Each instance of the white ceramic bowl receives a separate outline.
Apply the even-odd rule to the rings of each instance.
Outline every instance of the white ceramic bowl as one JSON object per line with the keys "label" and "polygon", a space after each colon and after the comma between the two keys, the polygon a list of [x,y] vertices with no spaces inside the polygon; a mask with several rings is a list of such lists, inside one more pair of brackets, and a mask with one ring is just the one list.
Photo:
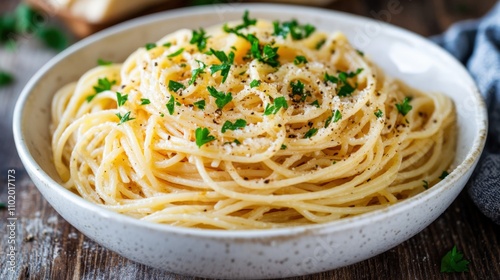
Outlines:
{"label": "white ceramic bowl", "polygon": [[[364,260],[392,248],[416,234],[437,218],[459,194],[470,176],[478,160],[486,138],[487,120],[485,106],[473,81],[464,68],[446,52],[425,39],[408,31],[369,19],[325,10],[294,6],[233,4],[225,6],[208,6],[176,10],[137,19],[106,30],[73,45],[44,66],[29,82],[19,98],[14,115],[14,137],[19,154],[30,176],[42,194],[62,217],[87,236],[107,248],[137,262],[176,273],[219,278],[273,278],[308,274],[329,270]],[[135,49],[178,29],[204,27],[227,21],[240,19],[245,9],[250,10],[253,17],[284,20],[295,18],[308,22],[325,31],[343,31],[355,46],[361,49],[390,75],[400,78],[420,90],[444,92],[454,100],[458,115],[458,149],[453,172],[436,186],[406,201],[382,210],[326,224],[271,230],[233,231],[186,229],[141,221],[103,209],[64,189],[52,163],[49,129],[51,100],[56,90],[68,82],[77,80],[86,70],[94,66],[98,58],[121,62]]]}

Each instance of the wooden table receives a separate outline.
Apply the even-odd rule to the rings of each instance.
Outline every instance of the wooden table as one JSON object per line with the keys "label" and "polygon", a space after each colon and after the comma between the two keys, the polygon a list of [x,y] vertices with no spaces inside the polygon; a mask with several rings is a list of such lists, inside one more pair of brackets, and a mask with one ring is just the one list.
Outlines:
{"label": "wooden table", "polygon": [[[106,249],[84,236],[59,216],[40,194],[27,175],[16,153],[12,137],[12,113],[15,102],[21,90],[31,76],[48,60],[56,54],[45,49],[29,38],[23,38],[15,51],[0,50],[0,68],[14,73],[17,81],[9,87],[0,88],[0,201],[7,201],[7,177],[9,170],[15,170],[17,228],[16,232],[17,254],[14,274],[7,271],[7,211],[0,209],[0,279],[189,279],[198,279],[171,274],[130,261]],[[448,210],[426,229],[402,244],[380,255],[360,263],[328,272],[293,279],[460,279],[500,279],[500,227],[483,216],[471,201],[465,190]],[[371,17],[381,15],[395,2],[399,3],[400,11],[381,18],[426,36],[440,33],[452,23],[461,19],[478,17],[486,13],[496,1],[442,0],[438,1],[384,0],[379,1],[341,0],[327,7]],[[453,245],[457,246],[471,262],[469,273],[443,274],[439,272],[441,258]],[[1,0],[0,5],[1,12],[13,9],[19,0]]]}

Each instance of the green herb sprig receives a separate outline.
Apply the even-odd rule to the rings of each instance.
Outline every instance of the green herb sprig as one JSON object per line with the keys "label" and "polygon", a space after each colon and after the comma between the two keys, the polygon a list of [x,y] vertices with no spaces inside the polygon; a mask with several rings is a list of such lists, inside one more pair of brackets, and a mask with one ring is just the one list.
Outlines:
{"label": "green herb sprig", "polygon": [[196,144],[199,148],[204,145],[212,141],[216,140],[216,138],[214,136],[210,135],[210,130],[209,132],[208,128],[197,128],[195,131],[195,140]]}
{"label": "green herb sprig", "polygon": [[206,88],[212,97],[216,98],[216,100],[215,102],[218,108],[221,109],[227,104],[232,101],[232,96],[231,92],[225,93],[221,91],[217,91],[214,87],[210,86]]}

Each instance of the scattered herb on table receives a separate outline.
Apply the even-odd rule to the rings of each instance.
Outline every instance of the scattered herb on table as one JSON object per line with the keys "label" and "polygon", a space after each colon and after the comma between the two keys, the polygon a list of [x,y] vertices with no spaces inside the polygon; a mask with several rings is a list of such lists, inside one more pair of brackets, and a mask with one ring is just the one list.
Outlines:
{"label": "scattered herb on table", "polygon": [[468,266],[470,262],[466,260],[463,258],[463,254],[458,251],[455,245],[442,259],[441,262],[441,267],[440,271],[443,272],[449,273],[458,272],[467,272],[469,271]]}

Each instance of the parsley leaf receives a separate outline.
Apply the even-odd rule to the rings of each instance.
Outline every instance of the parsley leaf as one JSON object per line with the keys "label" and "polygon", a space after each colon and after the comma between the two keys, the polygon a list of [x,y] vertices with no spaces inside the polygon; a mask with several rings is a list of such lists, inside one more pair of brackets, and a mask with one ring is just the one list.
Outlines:
{"label": "parsley leaf", "polygon": [[356,51],[360,56],[364,56],[364,52],[363,52],[360,50],[356,49]]}
{"label": "parsley leaf", "polygon": [[156,43],[149,43],[145,44],[145,46],[146,50],[150,50],[156,47],[157,46]]}
{"label": "parsley leaf", "polygon": [[175,52],[168,55],[166,56],[169,58],[170,58],[180,55],[184,50],[184,48],[181,48]]}
{"label": "parsley leaf", "polygon": [[167,42],[165,43],[161,46],[167,47],[171,47],[172,43],[171,42]]}
{"label": "parsley leaf", "polygon": [[277,97],[279,98],[275,98],[273,102],[273,105],[267,104],[266,109],[265,107],[264,115],[276,114],[281,108],[288,109],[288,105],[286,100],[285,97]]}
{"label": "parsley leaf", "polygon": [[318,100],[314,100],[316,101],[313,101],[310,105],[314,106],[318,108],[320,107],[319,101]]}
{"label": "parsley leaf", "polygon": [[338,122],[342,117],[342,116],[341,112],[337,109],[338,110],[332,111],[332,114],[326,119],[325,123],[324,128],[327,128],[333,120],[334,123]]}
{"label": "parsley leaf", "polygon": [[[292,95],[294,100],[299,101],[305,101],[308,95],[308,93],[304,91],[304,87],[305,85],[299,80],[298,80],[294,82],[290,82],[290,86],[292,89]],[[299,96],[300,99],[296,100],[295,96]]]}
{"label": "parsley leaf", "polygon": [[117,100],[117,105],[120,106],[124,105],[125,103],[128,99],[128,95],[121,95],[121,93],[120,92],[116,92]]}
{"label": "parsley leaf", "polygon": [[324,77],[324,81],[326,82],[330,81],[328,82],[334,83],[338,83],[338,78],[332,75],[330,75],[327,73],[325,73]]}
{"label": "parsley leaf", "polygon": [[59,29],[54,27],[50,27],[40,26],[36,31],[36,36],[48,47],[58,51],[62,50],[66,48],[68,44],[68,41],[65,34]]}
{"label": "parsley leaf", "polygon": [[100,58],[97,60],[97,64],[100,66],[107,66],[113,64],[113,62],[104,60]]}
{"label": "parsley leaf", "polygon": [[378,118],[379,118],[383,117],[383,113],[379,108],[375,113],[374,111],[374,115]]}
{"label": "parsley leaf", "polygon": [[320,50],[322,46],[326,43],[326,39],[320,39],[322,40],[318,41],[315,47],[316,50]]}
{"label": "parsley leaf", "polygon": [[333,122],[335,123],[339,121],[341,118],[342,120],[342,115],[340,111],[337,109],[333,115],[334,116],[333,118]]}
{"label": "parsley leaf", "polygon": [[257,87],[261,84],[261,81],[259,80],[252,80],[250,84],[251,89],[252,88]]}
{"label": "parsley leaf", "polygon": [[192,37],[189,43],[197,45],[197,47],[200,52],[204,50],[206,48],[207,40],[210,36],[206,36],[206,33],[204,29],[200,27],[199,31],[195,30],[193,30]]}
{"label": "parsley leaf", "polygon": [[198,62],[199,66],[199,68],[193,69],[192,72],[192,76],[188,84],[190,85],[194,83],[197,77],[202,73],[204,73],[206,66],[202,61],[196,60]]}
{"label": "parsley leaf", "polygon": [[220,92],[215,89],[214,87],[210,86],[206,88],[209,92],[211,96],[212,96],[217,99],[216,100],[215,102],[218,108],[221,109],[227,104],[232,101],[232,96],[231,92],[228,92],[226,95],[224,92],[220,91]]}
{"label": "parsley leaf", "polygon": [[286,38],[289,33],[293,40],[301,40],[306,38],[310,36],[316,29],[315,27],[309,24],[300,25],[297,20],[293,19],[293,20],[281,23],[278,21],[273,22],[274,31],[273,35],[278,36],[282,36],[280,37]]}
{"label": "parsley leaf", "polygon": [[277,60],[279,56],[277,52],[278,51],[278,47],[274,47],[274,49],[271,45],[267,44],[268,45],[265,45],[263,49],[261,58],[259,59],[260,61],[269,65],[273,67],[275,67],[279,66],[279,61]]}
{"label": "parsley leaf", "polygon": [[443,173],[439,176],[439,179],[443,180],[444,179],[450,174],[445,170],[446,171],[441,172]]}
{"label": "parsley leaf", "polygon": [[248,10],[247,9],[244,13],[243,18],[243,23],[233,28],[230,28],[226,25],[223,26],[224,31],[228,33],[233,33],[241,37],[243,37],[245,36],[240,33],[238,31],[242,29],[247,28],[252,25],[254,25],[258,22],[257,21],[256,19],[250,19]]}
{"label": "parsley leaf", "polygon": [[112,85],[113,85],[117,84],[115,80],[111,81],[108,80],[108,78],[99,78],[98,81],[97,85],[93,86],[94,91],[95,89],[95,94],[87,96],[86,100],[89,102],[98,94],[105,91],[110,90],[111,90]]}
{"label": "parsley leaf", "polygon": [[143,98],[141,98],[141,104],[139,105],[147,105],[151,103],[149,99]]}
{"label": "parsley leaf", "polygon": [[463,254],[458,251],[457,250],[456,246],[455,246],[442,258],[441,262],[441,266],[440,271],[443,272],[449,273],[458,272],[469,272],[468,268],[469,262],[463,258]]}
{"label": "parsley leaf", "polygon": [[206,104],[205,100],[201,100],[197,101],[193,103],[195,107],[196,106],[198,109],[203,110],[204,110]]}
{"label": "parsley leaf", "polygon": [[168,87],[170,91],[176,92],[181,89],[185,89],[185,86],[181,83],[171,80],[169,80]]}
{"label": "parsley leaf", "polygon": [[315,135],[318,131],[318,129],[316,128],[311,128],[309,131],[308,130],[304,136],[304,139],[310,138]]}
{"label": "parsley leaf", "polygon": [[248,10],[245,10],[243,17],[243,24],[236,27],[237,30],[241,29],[246,28],[257,23],[257,20],[255,19],[251,19],[249,18],[249,14]]}
{"label": "parsley leaf", "polygon": [[343,97],[350,95],[353,93],[357,86],[357,84],[354,88],[347,80],[348,78],[352,78],[354,77],[363,71],[363,68],[359,68],[354,72],[340,72],[338,76],[338,79],[342,82],[338,93],[338,96]]}
{"label": "parsley leaf", "polygon": [[13,76],[9,73],[2,71],[0,71],[0,86],[5,86],[11,84],[14,80]]}
{"label": "parsley leaf", "polygon": [[173,115],[175,108],[176,103],[175,98],[173,95],[171,95],[169,100],[166,105],[167,108],[170,115]]}
{"label": "parsley leaf", "polygon": [[218,51],[211,49],[210,50],[214,56],[215,55],[220,61],[223,64],[211,65],[210,70],[212,75],[213,74],[219,71],[221,71],[221,76],[223,77],[222,82],[223,83],[225,82],[227,78],[232,64],[233,64],[235,55],[232,51],[227,55],[222,51]]}
{"label": "parsley leaf", "polygon": [[282,144],[280,148],[280,150],[286,150],[287,148],[288,147],[284,144]]}
{"label": "parsley leaf", "polygon": [[240,128],[244,128],[246,126],[247,122],[243,119],[239,119],[232,123],[229,120],[224,123],[221,129],[221,132],[224,133],[229,129],[230,130],[236,130]]}
{"label": "parsley leaf", "polygon": [[396,104],[396,107],[399,112],[404,116],[413,108],[409,103],[411,100],[411,98],[407,97],[405,97],[405,98],[401,104]]}
{"label": "parsley leaf", "polygon": [[120,120],[118,124],[119,125],[120,125],[128,121],[136,119],[134,118],[130,118],[130,113],[131,113],[129,110],[128,112],[123,115],[123,116],[119,113],[116,114],[116,115]]}
{"label": "parsley leaf", "polygon": [[206,144],[212,141],[216,140],[216,138],[210,134],[209,130],[206,128],[197,128],[195,131],[195,138],[196,144],[199,148],[205,144]]}
{"label": "parsley leaf", "polygon": [[309,63],[308,62],[305,56],[296,56],[294,60],[294,64],[296,65],[303,64]]}

